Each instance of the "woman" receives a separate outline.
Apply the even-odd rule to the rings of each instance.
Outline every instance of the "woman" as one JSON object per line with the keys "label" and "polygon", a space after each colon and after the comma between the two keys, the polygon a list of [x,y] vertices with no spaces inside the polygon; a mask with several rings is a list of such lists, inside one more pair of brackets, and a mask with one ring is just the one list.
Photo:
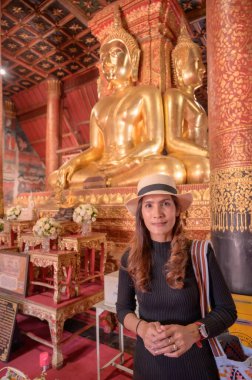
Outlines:
{"label": "woman", "polygon": [[[129,211],[136,216],[136,229],[131,248],[122,256],[119,277],[118,299],[116,307],[119,320],[127,329],[137,334],[137,338],[134,362],[134,380],[212,380],[219,379],[218,371],[207,338],[215,336],[221,333],[234,323],[236,319],[236,309],[230,293],[215,258],[213,251],[209,249],[208,255],[212,310],[205,318],[201,318],[199,293],[191,261],[190,250],[190,243],[184,236],[180,213],[188,209],[192,202],[192,197],[190,193],[178,194],[173,180],[170,176],[158,174],[148,176],[139,181],[138,188],[138,195],[125,204]],[[139,305],[139,319],[135,313],[136,305],[136,297]]]}

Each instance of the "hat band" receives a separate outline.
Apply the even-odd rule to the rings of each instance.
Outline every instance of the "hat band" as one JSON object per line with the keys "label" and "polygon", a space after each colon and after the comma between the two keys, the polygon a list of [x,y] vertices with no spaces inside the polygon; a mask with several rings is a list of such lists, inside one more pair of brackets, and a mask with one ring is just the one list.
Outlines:
{"label": "hat band", "polygon": [[168,192],[173,194],[177,194],[177,190],[173,187],[165,184],[152,184],[154,185],[149,185],[144,187],[138,192],[138,196],[141,196],[145,194],[153,191],[157,191],[160,190]]}

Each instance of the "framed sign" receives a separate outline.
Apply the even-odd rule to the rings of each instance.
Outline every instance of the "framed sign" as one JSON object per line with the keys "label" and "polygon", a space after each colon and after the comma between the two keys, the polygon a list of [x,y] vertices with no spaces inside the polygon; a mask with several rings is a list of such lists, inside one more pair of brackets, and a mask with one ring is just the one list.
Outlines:
{"label": "framed sign", "polygon": [[15,327],[16,315],[18,308],[18,304],[7,300],[3,298],[0,298],[0,316],[1,314],[0,323],[0,361],[8,361],[12,343],[14,331]]}
{"label": "framed sign", "polygon": [[1,251],[0,256],[0,288],[8,292],[15,293],[21,295],[26,295],[27,285],[28,269],[29,259],[29,255],[23,253],[19,253],[7,251]]}

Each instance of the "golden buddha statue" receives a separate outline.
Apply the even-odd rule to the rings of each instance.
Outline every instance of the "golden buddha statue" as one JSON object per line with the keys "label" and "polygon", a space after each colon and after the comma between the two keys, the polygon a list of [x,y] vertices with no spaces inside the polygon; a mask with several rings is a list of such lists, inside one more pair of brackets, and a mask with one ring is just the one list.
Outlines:
{"label": "golden buddha statue", "polygon": [[49,182],[52,186],[56,185],[60,188],[83,188],[84,182],[89,180],[92,184],[92,177],[99,177],[103,179],[106,186],[133,186],[138,182],[139,178],[152,172],[165,173],[174,176],[177,184],[185,183],[186,175],[184,164],[176,158],[162,155],[164,144],[164,118],[162,97],[159,89],[153,86],[135,86],[138,76],[138,71],[140,52],[137,42],[121,25],[121,21],[118,10],[115,14],[115,20],[110,32],[101,45],[100,54],[102,71],[111,91],[110,95],[101,97],[92,109],[90,120],[90,147],[86,150],[63,165],[50,175]]}
{"label": "golden buddha statue", "polygon": [[169,88],[164,95],[165,129],[165,138],[166,148],[168,155],[176,158],[184,163],[186,170],[186,183],[200,183],[209,181],[210,168],[209,164],[207,115],[204,109],[197,101],[195,95],[195,90],[201,86],[205,70],[200,49],[191,39],[188,34],[185,26],[182,26],[180,35],[178,39],[176,47],[172,50],[172,63],[176,88]]}

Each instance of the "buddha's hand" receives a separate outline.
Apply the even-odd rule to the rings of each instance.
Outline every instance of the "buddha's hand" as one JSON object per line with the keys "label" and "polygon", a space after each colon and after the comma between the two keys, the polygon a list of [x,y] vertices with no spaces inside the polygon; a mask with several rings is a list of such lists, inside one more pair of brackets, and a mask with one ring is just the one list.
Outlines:
{"label": "buddha's hand", "polygon": [[106,176],[108,177],[112,177],[119,174],[126,172],[131,169],[135,166],[141,164],[139,163],[143,162],[143,158],[141,157],[130,156],[122,158],[118,161],[117,162],[114,166],[110,166],[106,171]]}
{"label": "buddha's hand", "polygon": [[196,144],[197,144],[207,149],[208,149],[208,123],[207,116],[205,112],[203,112],[198,114],[195,120],[195,124],[192,129],[193,129],[194,140]]}
{"label": "buddha's hand", "polygon": [[57,186],[61,188],[65,188],[70,181],[74,172],[74,167],[72,164],[68,163],[63,165],[62,166],[58,172],[57,182]]}
{"label": "buddha's hand", "polygon": [[198,156],[203,157],[209,158],[209,151],[204,147],[196,145],[198,149]]}

